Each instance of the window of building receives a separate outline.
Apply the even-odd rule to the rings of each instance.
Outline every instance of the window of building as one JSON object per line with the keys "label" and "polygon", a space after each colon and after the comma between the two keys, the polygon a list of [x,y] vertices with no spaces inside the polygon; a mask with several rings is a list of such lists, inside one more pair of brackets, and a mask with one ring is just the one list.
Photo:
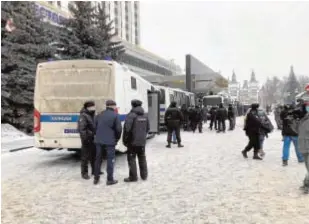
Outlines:
{"label": "window of building", "polygon": [[47,2],[51,5],[53,5],[53,1],[49,1]]}
{"label": "window of building", "polygon": [[131,89],[135,89],[136,90],[137,89],[137,85],[136,78],[132,77],[131,78]]}
{"label": "window of building", "polygon": [[59,6],[61,9],[61,1],[57,1],[58,8]]}

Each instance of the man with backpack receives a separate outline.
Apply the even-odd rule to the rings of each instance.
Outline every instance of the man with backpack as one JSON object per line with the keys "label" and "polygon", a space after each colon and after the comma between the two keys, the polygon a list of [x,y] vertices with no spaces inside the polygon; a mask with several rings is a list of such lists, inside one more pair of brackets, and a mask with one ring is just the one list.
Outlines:
{"label": "man with backpack", "polygon": [[299,152],[298,145],[298,129],[299,119],[297,116],[297,112],[296,114],[294,108],[289,106],[290,105],[285,105],[283,110],[280,115],[281,121],[282,119],[282,124],[283,148],[282,165],[287,167],[289,158],[290,146],[291,142],[293,142],[298,160],[300,163],[304,161],[302,154]]}
{"label": "man with backpack", "polygon": [[123,143],[127,148],[127,157],[129,169],[129,177],[124,179],[125,182],[136,182],[138,179],[137,175],[136,156],[138,157],[140,176],[142,180],[146,180],[148,175],[147,164],[145,152],[145,148],[147,136],[150,127],[149,122],[147,115],[146,116],[142,107],[142,102],[139,100],[131,100],[132,109],[126,118],[124,125],[123,139]]}
{"label": "man with backpack", "polygon": [[263,149],[265,138],[268,138],[268,134],[272,132],[274,128],[274,127],[271,122],[266,113],[262,109],[258,109],[258,115],[261,120],[262,124],[260,131],[260,138],[259,136],[260,142],[260,148],[259,155],[262,157],[266,156],[265,155],[264,149]]}

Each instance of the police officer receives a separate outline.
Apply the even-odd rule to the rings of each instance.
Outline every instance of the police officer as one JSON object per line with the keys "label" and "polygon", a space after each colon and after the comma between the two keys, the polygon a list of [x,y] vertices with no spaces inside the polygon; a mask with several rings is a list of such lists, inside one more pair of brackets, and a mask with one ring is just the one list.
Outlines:
{"label": "police officer", "polygon": [[216,119],[217,117],[218,125],[218,132],[217,130],[218,134],[220,132],[225,132],[226,128],[226,124],[225,121],[227,118],[227,111],[224,107],[222,103],[219,104],[219,110],[218,108]]}
{"label": "police officer", "polygon": [[216,120],[217,112],[217,108],[214,106],[213,106],[210,111],[211,122],[210,123],[209,129],[212,130],[213,128],[213,126],[215,126],[215,130],[217,130],[217,124]]}
{"label": "police officer", "polygon": [[81,174],[83,179],[90,179],[89,175],[88,174],[88,161],[90,162],[92,174],[94,174],[95,151],[94,137],[95,133],[94,123],[95,107],[95,103],[92,101],[89,101],[85,102],[83,107],[80,112],[80,116],[78,122],[78,129],[80,136],[82,145],[81,152]]}
{"label": "police officer", "polygon": [[165,114],[165,123],[167,127],[168,131],[167,141],[168,143],[167,148],[171,148],[172,134],[174,130],[176,134],[177,144],[178,142],[178,147],[183,147],[182,143],[181,145],[180,129],[180,125],[183,120],[183,116],[181,112],[176,106],[177,105],[176,102],[171,102],[170,106],[167,110]]}
{"label": "police officer", "polygon": [[96,150],[95,173],[94,184],[98,184],[100,179],[99,173],[102,162],[102,151],[105,150],[107,155],[107,180],[106,184],[109,185],[117,184],[119,182],[116,180],[114,180],[113,173],[114,173],[115,151],[115,147],[120,139],[121,137],[122,129],[121,122],[118,115],[115,111],[116,107],[116,103],[112,100],[106,100],[106,109],[95,117],[95,123],[96,137],[95,135]]}
{"label": "police officer", "polygon": [[149,131],[149,121],[147,115],[146,116],[142,107],[142,102],[139,100],[132,100],[131,102],[132,108],[129,114],[127,115],[124,126],[123,140],[123,144],[127,147],[127,157],[129,169],[129,177],[124,179],[125,182],[136,182],[138,179],[137,175],[136,156],[138,157],[140,176],[142,180],[146,180],[148,175],[147,164],[145,152],[145,149],[147,134]]}
{"label": "police officer", "polygon": [[201,132],[202,134],[203,124],[203,113],[202,109],[198,106],[195,107],[196,113],[195,121],[196,123],[200,134]]}

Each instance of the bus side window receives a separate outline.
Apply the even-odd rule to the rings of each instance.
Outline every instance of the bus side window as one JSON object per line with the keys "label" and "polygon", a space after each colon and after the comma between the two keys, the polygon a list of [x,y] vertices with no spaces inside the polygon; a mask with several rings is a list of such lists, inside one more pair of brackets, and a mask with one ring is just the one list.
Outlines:
{"label": "bus side window", "polygon": [[136,78],[132,77],[131,78],[131,89],[133,89],[137,90],[137,83]]}

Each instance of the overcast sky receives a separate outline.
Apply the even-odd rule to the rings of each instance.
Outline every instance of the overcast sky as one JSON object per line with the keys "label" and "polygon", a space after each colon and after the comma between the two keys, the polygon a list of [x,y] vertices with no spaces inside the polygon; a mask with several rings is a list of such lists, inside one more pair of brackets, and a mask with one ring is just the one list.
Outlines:
{"label": "overcast sky", "polygon": [[141,2],[141,46],[168,59],[172,59],[183,68],[185,67],[185,54],[190,53],[216,71],[220,71],[226,77],[231,75],[234,68],[239,80],[249,79],[252,69],[254,69],[259,80],[264,81],[266,77],[276,75],[281,76],[288,75],[291,63],[293,64],[295,73],[309,76],[309,2],[263,2],[259,3],[249,2],[188,2]]}

